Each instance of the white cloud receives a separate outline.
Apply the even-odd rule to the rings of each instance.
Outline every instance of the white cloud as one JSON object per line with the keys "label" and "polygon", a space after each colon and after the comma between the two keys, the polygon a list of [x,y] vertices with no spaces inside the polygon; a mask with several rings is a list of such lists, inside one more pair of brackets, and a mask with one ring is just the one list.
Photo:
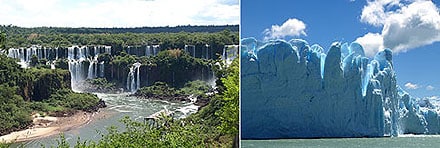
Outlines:
{"label": "white cloud", "polygon": [[390,14],[386,12],[386,8],[389,8],[393,6],[399,5],[399,0],[377,0],[373,1],[367,1],[367,5],[363,8],[361,16],[361,21],[367,23],[377,26],[380,26],[384,24],[384,19],[385,21],[388,16]]}
{"label": "white cloud", "polygon": [[409,82],[404,85],[407,89],[417,89],[420,87],[416,84],[414,84]]}
{"label": "white cloud", "polygon": [[356,39],[355,42],[356,42],[362,45],[365,51],[365,55],[371,57],[373,56],[378,52],[382,50],[383,50],[383,38],[380,34],[376,33],[368,33],[363,36]]}
{"label": "white cloud", "polygon": [[426,90],[434,90],[435,87],[434,87],[430,85],[428,85],[427,87],[426,85]]}
{"label": "white cloud", "polygon": [[272,27],[267,29],[263,32],[266,36],[264,38],[265,40],[270,39],[283,38],[287,36],[294,36],[307,35],[304,30],[306,29],[306,24],[300,20],[299,20],[295,18],[290,18],[280,26],[278,25],[272,25]]}
{"label": "white cloud", "polygon": [[25,0],[0,0],[0,24],[10,24],[27,27],[43,26],[76,27],[128,27],[151,26],[159,26],[196,25],[208,25],[235,24],[239,24],[239,9],[238,0],[188,0],[184,1],[178,0],[100,0],[93,1],[81,0],[74,1],[48,0],[43,2],[39,1]]}
{"label": "white cloud", "polygon": [[[440,17],[439,10],[432,1],[415,1],[408,4],[403,3],[398,0],[377,0],[375,1],[369,1],[362,11],[361,17],[360,21],[379,27],[383,27],[381,33],[366,33],[369,34],[375,34],[376,38],[382,37],[382,43],[379,47],[376,42],[366,42],[360,43],[368,48],[364,48],[366,52],[373,52],[378,51],[377,47],[382,48],[390,48],[395,53],[404,52],[422,46],[431,44],[440,40]],[[360,38],[365,37],[366,35]]]}

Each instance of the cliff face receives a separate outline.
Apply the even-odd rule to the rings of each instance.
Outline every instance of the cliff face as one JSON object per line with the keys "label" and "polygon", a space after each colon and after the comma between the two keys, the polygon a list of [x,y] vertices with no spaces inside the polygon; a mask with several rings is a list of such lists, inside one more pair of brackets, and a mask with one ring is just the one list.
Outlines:
{"label": "cliff face", "polygon": [[[396,75],[393,69],[391,50],[387,49],[378,53],[373,59],[366,58],[362,48],[358,43],[346,44],[334,43],[326,54],[322,48],[317,45],[309,46],[306,41],[296,39],[288,42],[279,40],[262,43],[252,38],[242,39],[241,64],[241,103],[242,139],[292,138],[331,137],[369,137],[392,136],[404,133],[413,133],[422,134],[431,131],[438,131],[438,121],[427,124],[426,118],[438,119],[437,113],[431,110],[429,115],[423,112],[410,96],[396,85]],[[431,127],[425,125],[434,125]]]}
{"label": "cliff face", "polygon": [[69,71],[65,70],[57,69],[52,70],[48,69],[27,69],[28,76],[26,81],[25,79],[20,87],[21,91],[21,96],[26,100],[31,100],[38,101],[49,98],[49,96],[58,90],[66,88],[71,90],[71,79]]}
{"label": "cliff face", "polygon": [[[162,81],[174,86],[181,86],[189,81],[196,80],[210,80],[214,78],[213,69],[214,63],[209,60],[217,59],[219,54],[229,57],[235,57],[238,48],[229,49],[223,48],[223,54],[220,47],[212,47],[207,45],[202,47],[192,46],[187,46],[194,48],[181,50],[167,50],[161,54],[161,49],[159,45],[144,46],[111,47],[113,46],[74,46],[66,48],[47,48],[39,46],[32,46],[28,48],[9,49],[8,56],[18,59],[22,67],[28,67],[29,63],[37,63],[50,64],[53,69],[57,68],[66,69],[70,71],[72,86],[75,89],[81,89],[75,86],[86,79],[105,78],[111,82],[115,82],[118,87],[131,91],[139,88],[137,87],[148,86],[157,81]],[[134,84],[131,83],[136,83],[136,88],[126,88]],[[34,95],[27,92],[22,92],[27,96]],[[30,84],[23,87],[32,87]],[[141,65],[135,66],[134,62]],[[226,58],[223,60],[229,60],[232,58]],[[41,92],[38,95],[46,93]]]}

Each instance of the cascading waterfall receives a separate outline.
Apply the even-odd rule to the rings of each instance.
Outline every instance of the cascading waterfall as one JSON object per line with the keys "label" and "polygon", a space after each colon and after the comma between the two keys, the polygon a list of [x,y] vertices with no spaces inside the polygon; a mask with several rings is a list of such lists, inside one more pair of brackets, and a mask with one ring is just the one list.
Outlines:
{"label": "cascading waterfall", "polygon": [[88,74],[87,78],[89,79],[93,79],[97,77],[97,71],[98,65],[97,67],[98,62],[97,58],[99,57],[97,56],[92,57],[94,58],[89,58],[88,60],[90,64],[89,63]]}
{"label": "cascading waterfall", "polygon": [[145,56],[151,56],[151,46],[146,46],[145,51]]}
{"label": "cascading waterfall", "polygon": [[8,57],[19,59],[21,61],[17,63],[20,64],[22,68],[27,68],[33,55],[37,56],[38,59],[42,59],[44,58],[49,60],[50,56],[49,55],[49,49],[42,48],[41,46],[35,45],[30,46],[32,47],[26,48],[12,48],[8,49]]}
{"label": "cascading waterfall", "polygon": [[[127,82],[126,87],[130,92],[134,92],[140,88],[140,68],[141,64],[138,62],[137,62],[133,64],[131,68],[130,66],[129,72],[127,78]],[[136,71],[136,78],[134,75]]]}
{"label": "cascading waterfall", "polygon": [[223,49],[222,60],[228,65],[230,65],[232,62],[237,56],[238,49],[238,45],[225,45],[225,47]]}
{"label": "cascading waterfall", "polygon": [[[74,89],[77,84],[87,79],[92,79],[100,77],[105,77],[105,73],[104,69],[105,63],[104,61],[98,61],[98,55],[105,53],[112,54],[112,46],[73,46],[65,48],[46,48],[38,45],[34,45],[26,48],[12,48],[8,49],[7,56],[21,60],[18,63],[24,68],[29,64],[33,55],[37,56],[39,60],[44,58],[48,60],[47,64],[52,69],[56,69],[56,60],[60,58],[67,58],[68,69],[71,75],[71,85]],[[127,86],[127,90],[134,91],[139,89],[141,85],[148,85],[148,74],[145,82],[140,82],[140,63],[135,63],[130,71],[132,71],[128,77]],[[141,48],[136,48],[140,50],[135,53],[143,55],[142,50],[145,50],[145,56],[156,56],[160,50],[160,45],[150,45],[145,47],[145,49]],[[206,49],[205,53],[199,53],[199,57],[209,59],[211,55],[210,46],[205,44]],[[185,45],[185,50],[194,57],[196,56],[196,50],[194,45]],[[213,71],[206,70],[202,70],[203,76],[206,80],[214,77]],[[136,52],[133,49],[132,52]]]}
{"label": "cascading waterfall", "polygon": [[55,61],[50,62],[49,60],[51,68],[51,69],[55,69]]}
{"label": "cascading waterfall", "polygon": [[206,49],[205,59],[209,59],[208,53],[209,51],[209,45],[207,44],[205,45]]}
{"label": "cascading waterfall", "polygon": [[134,80],[134,67],[131,67],[130,66],[129,71],[127,78],[126,89],[130,91],[131,92],[132,92],[133,86],[131,84],[135,83],[133,82]]}
{"label": "cascading waterfall", "polygon": [[104,77],[104,63],[106,62],[103,61],[99,63],[99,71],[100,69],[99,73],[99,77]]}
{"label": "cascading waterfall", "polygon": [[226,61],[226,51],[228,47],[227,46],[226,44],[224,48],[223,47],[222,56],[222,60],[225,61]]}
{"label": "cascading waterfall", "polygon": [[88,70],[88,74],[87,79],[93,79],[95,75],[94,75],[93,71],[94,73],[94,62],[92,61],[88,62],[90,63],[89,66]]}
{"label": "cascading waterfall", "polygon": [[140,65],[142,64],[138,63],[135,63],[135,66],[137,70],[137,77],[136,81],[137,79],[136,84],[136,90],[140,88]]}
{"label": "cascading waterfall", "polygon": [[195,46],[193,45],[185,45],[184,50],[188,53],[193,57],[195,57]]}
{"label": "cascading waterfall", "polygon": [[153,54],[154,56],[157,55],[160,49],[159,50],[160,46],[161,45],[153,45]]}
{"label": "cascading waterfall", "polygon": [[[98,70],[99,72],[99,77],[103,77],[104,75],[104,63],[103,61],[99,63],[99,68],[98,65],[98,59],[97,59],[100,53],[99,47],[100,49],[102,46],[90,48],[86,46],[81,47],[75,46],[73,46],[68,48],[68,52],[69,70],[72,76],[71,81],[72,85],[75,89],[77,83],[85,80],[86,79],[93,79],[98,77]],[[103,46],[105,50],[104,53],[111,53],[111,47],[109,46]],[[86,72],[85,65],[85,64],[88,62],[89,64]]]}

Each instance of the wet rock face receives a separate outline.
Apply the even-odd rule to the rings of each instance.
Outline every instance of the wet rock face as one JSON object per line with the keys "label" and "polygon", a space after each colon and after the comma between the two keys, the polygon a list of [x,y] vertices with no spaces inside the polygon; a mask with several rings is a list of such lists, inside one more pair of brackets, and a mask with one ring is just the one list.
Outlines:
{"label": "wet rock face", "polygon": [[[392,136],[403,133],[415,133],[422,134],[428,131],[439,131],[430,129],[430,126],[438,126],[438,122],[426,123],[434,120],[438,116],[436,112],[423,113],[414,99],[396,85],[396,75],[393,69],[391,50],[387,49],[380,52],[372,59],[366,58],[362,46],[356,43],[347,44],[333,43],[326,55],[319,45],[309,46],[305,40],[293,40],[288,42],[281,40],[270,41],[262,43],[252,39],[243,39],[241,61],[241,123],[242,139],[297,138],[330,137],[369,137]],[[401,101],[404,94],[410,101]],[[429,116],[429,121],[424,119]]]}

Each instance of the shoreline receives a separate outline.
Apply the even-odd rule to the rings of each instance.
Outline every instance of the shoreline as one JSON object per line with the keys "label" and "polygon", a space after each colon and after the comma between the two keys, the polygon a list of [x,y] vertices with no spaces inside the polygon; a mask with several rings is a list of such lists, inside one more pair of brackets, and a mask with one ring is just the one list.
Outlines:
{"label": "shoreline", "polygon": [[19,131],[16,131],[0,137],[0,143],[12,143],[23,142],[42,138],[55,135],[61,133],[79,128],[84,125],[88,124],[94,120],[98,120],[106,118],[106,113],[100,111],[91,113],[83,111],[77,111],[75,114],[69,117],[38,117],[33,119],[34,125],[27,129]]}

